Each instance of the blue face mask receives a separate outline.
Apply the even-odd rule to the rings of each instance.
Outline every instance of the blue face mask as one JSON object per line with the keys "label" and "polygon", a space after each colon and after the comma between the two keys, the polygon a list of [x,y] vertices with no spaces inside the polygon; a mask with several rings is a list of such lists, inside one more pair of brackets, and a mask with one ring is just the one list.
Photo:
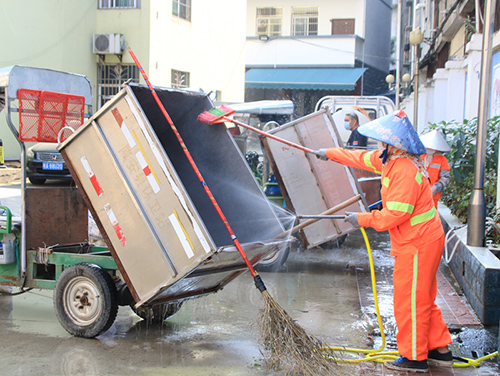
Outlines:
{"label": "blue face mask", "polygon": [[344,127],[346,130],[350,130],[350,123],[348,122],[344,122]]}

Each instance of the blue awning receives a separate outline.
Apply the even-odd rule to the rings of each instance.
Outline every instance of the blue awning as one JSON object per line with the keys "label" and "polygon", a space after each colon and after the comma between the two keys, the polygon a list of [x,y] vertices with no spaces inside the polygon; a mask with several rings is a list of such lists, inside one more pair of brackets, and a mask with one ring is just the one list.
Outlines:
{"label": "blue awning", "polygon": [[333,90],[350,91],[354,90],[358,80],[366,70],[366,68],[285,68],[269,69],[253,68],[246,72],[245,79],[245,84],[246,88],[264,89],[294,89],[317,90]]}

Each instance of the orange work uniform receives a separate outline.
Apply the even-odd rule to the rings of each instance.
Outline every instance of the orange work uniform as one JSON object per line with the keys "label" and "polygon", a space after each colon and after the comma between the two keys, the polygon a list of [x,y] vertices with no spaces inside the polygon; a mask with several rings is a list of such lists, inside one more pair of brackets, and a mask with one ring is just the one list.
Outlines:
{"label": "orange work uniform", "polygon": [[[440,154],[434,154],[432,159],[430,163],[428,164],[427,169],[429,176],[430,183],[431,187],[440,180],[440,171],[450,171],[450,167],[447,159],[444,155]],[[439,200],[441,196],[441,192],[436,192],[433,197],[436,209]],[[426,154],[420,157],[425,161]]]}
{"label": "orange work uniform", "polygon": [[393,276],[394,288],[394,312],[398,328],[397,341],[399,353],[410,360],[426,360],[429,351],[452,343],[450,334],[442,317],[439,307],[434,303],[437,291],[436,275],[444,247],[444,232],[432,198],[429,182],[409,159],[403,157],[391,160],[384,165],[380,159],[381,151],[351,151],[339,148],[327,149],[326,154],[329,159],[348,166],[363,169],[381,174],[381,195],[383,208],[369,213],[360,213],[356,216],[361,227],[371,227],[378,231],[388,230],[391,240],[391,256],[395,257]]}

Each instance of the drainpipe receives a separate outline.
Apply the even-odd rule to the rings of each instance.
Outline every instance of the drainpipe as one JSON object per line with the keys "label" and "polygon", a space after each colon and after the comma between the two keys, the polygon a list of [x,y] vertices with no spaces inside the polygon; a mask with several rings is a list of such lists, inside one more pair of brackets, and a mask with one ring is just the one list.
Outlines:
{"label": "drainpipe", "polygon": [[485,18],[483,28],[483,45],[481,57],[481,68],[480,87],[478,111],[476,151],[474,178],[474,184],[468,208],[468,219],[467,244],[470,246],[485,247],[485,240],[486,203],[484,192],[484,171],[486,148],[487,122],[489,113],[490,105],[491,71],[492,63],[492,39],[494,28],[494,12],[496,5],[496,0],[487,0],[485,3]]}

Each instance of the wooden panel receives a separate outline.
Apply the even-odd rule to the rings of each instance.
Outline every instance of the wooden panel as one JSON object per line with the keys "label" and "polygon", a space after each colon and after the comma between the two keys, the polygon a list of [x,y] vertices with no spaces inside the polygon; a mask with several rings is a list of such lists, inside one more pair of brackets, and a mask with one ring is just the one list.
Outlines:
{"label": "wooden panel", "polygon": [[87,208],[77,188],[66,186],[43,186],[37,187],[31,186],[26,188],[25,194],[26,206],[26,245],[27,249],[35,249],[39,247],[49,246],[57,244],[64,244],[84,242],[88,239],[88,213]]}
{"label": "wooden panel", "polygon": [[[313,155],[288,146],[268,138],[266,142],[270,152],[285,192],[294,209],[296,214],[311,215],[318,214],[361,193],[356,178],[350,169],[340,164],[330,161],[323,161],[318,159]],[[340,139],[334,128],[332,118],[324,109],[276,129],[270,132],[277,136],[312,149],[338,147]],[[324,243],[352,230],[352,226],[341,220],[322,220],[303,229],[310,247]],[[365,203],[359,201],[337,214],[341,214],[346,211],[357,212],[367,210]]]}

